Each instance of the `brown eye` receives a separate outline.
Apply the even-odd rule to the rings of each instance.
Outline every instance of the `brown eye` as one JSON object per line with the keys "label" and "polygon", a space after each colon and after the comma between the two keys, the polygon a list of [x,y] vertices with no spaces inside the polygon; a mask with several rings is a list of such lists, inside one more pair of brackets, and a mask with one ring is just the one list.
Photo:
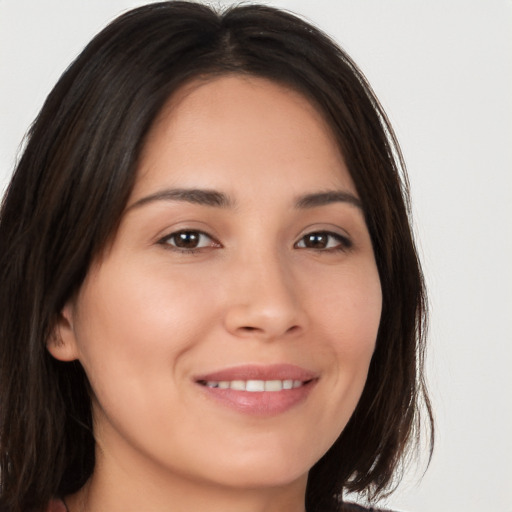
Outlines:
{"label": "brown eye", "polygon": [[209,247],[214,247],[219,245],[208,235],[200,231],[187,230],[173,233],[161,240],[161,243],[182,250],[191,250]]}
{"label": "brown eye", "polygon": [[324,233],[313,233],[307,235],[303,238],[304,242],[304,246],[307,248],[320,249],[324,249],[327,247],[329,240],[329,236]]}
{"label": "brown eye", "polygon": [[306,235],[299,240],[296,245],[297,248],[319,250],[345,250],[351,247],[352,245],[351,241],[347,238],[336,233],[328,232],[313,232]]}

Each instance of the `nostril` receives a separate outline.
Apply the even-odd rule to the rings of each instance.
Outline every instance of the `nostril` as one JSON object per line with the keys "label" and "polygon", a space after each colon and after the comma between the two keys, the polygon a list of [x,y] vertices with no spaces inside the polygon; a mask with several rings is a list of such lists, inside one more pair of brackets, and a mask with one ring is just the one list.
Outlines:
{"label": "nostril", "polygon": [[258,328],[250,326],[246,326],[242,327],[242,331],[243,330],[247,332],[251,332],[259,330],[258,329]]}
{"label": "nostril", "polygon": [[[243,332],[250,333],[263,331],[265,330],[257,327],[249,326],[241,326],[239,330]],[[300,327],[296,325],[293,325],[286,330],[286,334],[291,333],[293,333],[301,329],[300,328]]]}

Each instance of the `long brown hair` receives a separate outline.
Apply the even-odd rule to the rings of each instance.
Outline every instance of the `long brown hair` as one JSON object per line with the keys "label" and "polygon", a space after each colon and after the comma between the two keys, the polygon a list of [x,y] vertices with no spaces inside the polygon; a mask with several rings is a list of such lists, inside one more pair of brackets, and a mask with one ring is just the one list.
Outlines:
{"label": "long brown hair", "polygon": [[94,471],[94,446],[88,382],[79,362],[62,363],[53,359],[45,348],[63,304],[78,290],[91,263],[115,233],[135,180],[138,158],[148,130],[173,91],[191,79],[231,73],[255,75],[283,83],[301,92],[321,111],[333,131],[361,199],[376,258],[383,294],[383,309],[376,347],[363,393],[354,414],[334,445],[310,471],[306,499],[308,512],[337,510],[341,491],[367,492],[375,496],[389,488],[408,446],[417,438],[422,403],[429,432],[433,432],[431,411],[423,380],[423,363],[426,303],[423,281],[409,222],[406,176],[401,153],[388,119],[363,75],[351,59],[322,32],[293,15],[270,7],[251,5],[235,7],[219,13],[203,5],[185,2],[162,2],[135,9],[118,18],[94,38],[58,81],[30,130],[28,140],[1,206],[0,230],[0,509],[12,511],[42,510],[52,496],[76,492]]}

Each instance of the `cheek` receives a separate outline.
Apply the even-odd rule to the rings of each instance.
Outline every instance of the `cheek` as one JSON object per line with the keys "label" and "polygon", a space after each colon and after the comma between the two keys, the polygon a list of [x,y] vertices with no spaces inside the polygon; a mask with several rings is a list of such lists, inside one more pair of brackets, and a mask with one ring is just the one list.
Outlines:
{"label": "cheek", "polygon": [[[201,300],[194,291],[196,286],[180,286],[180,280],[171,278],[151,269],[130,266],[111,268],[104,265],[101,274],[93,274],[83,286],[78,303],[78,314],[75,329],[81,360],[94,389],[110,389],[111,383],[122,381],[134,386],[149,378],[147,369],[162,367],[162,375],[171,374],[175,362],[183,352],[187,351],[201,335],[201,330],[207,328],[198,319],[198,304]],[[204,301],[205,294],[204,289],[202,295]]]}
{"label": "cheek", "polygon": [[[175,330],[190,330],[196,323],[198,298],[192,291],[198,288],[192,283],[186,283],[190,286],[180,286],[180,280],[141,266],[133,265],[125,269],[111,270],[104,268],[101,275],[87,283],[82,294],[82,300],[80,304],[81,317],[85,321],[80,323],[88,332],[87,337],[97,337],[106,340],[111,344],[119,344],[121,348],[139,348],[146,352],[150,345],[156,348],[160,342],[168,346],[168,340],[174,337]],[[132,346],[128,341],[138,339],[146,339],[146,346]]]}
{"label": "cheek", "polygon": [[375,265],[368,265],[345,274],[330,285],[321,303],[317,305],[318,324],[323,331],[318,338],[324,340],[323,348],[324,356],[331,361],[333,379],[330,383],[332,390],[330,411],[338,418],[339,434],[355,408],[366,382],[369,365],[373,354],[380,322],[382,306],[382,296],[379,277]]}
{"label": "cheek", "polygon": [[361,357],[367,359],[368,353],[373,353],[382,310],[382,295],[379,276],[375,264],[370,264],[345,271],[336,279],[328,281],[321,301],[316,301],[316,307],[317,315],[321,318],[318,323],[324,327],[328,336],[332,341],[333,348],[341,355],[357,359]]}
{"label": "cheek", "polygon": [[201,300],[194,291],[196,286],[181,286],[179,279],[164,275],[162,271],[129,265],[110,266],[104,263],[100,273],[91,275],[84,284],[78,300],[75,331],[80,353],[79,359],[85,370],[95,397],[96,410],[95,417],[103,426],[111,424],[131,438],[143,439],[156,424],[169,425],[168,411],[175,410],[184,399],[176,385],[183,371],[179,363],[206,334],[208,322],[198,322],[198,304]]}

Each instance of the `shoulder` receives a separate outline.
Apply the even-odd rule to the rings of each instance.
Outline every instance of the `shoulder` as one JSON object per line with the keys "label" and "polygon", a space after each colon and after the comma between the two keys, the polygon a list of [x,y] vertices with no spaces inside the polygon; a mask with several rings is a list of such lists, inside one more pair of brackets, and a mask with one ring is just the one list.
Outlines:
{"label": "shoulder", "polygon": [[68,512],[66,506],[62,500],[58,499],[54,499],[49,503],[48,507],[45,512]]}

